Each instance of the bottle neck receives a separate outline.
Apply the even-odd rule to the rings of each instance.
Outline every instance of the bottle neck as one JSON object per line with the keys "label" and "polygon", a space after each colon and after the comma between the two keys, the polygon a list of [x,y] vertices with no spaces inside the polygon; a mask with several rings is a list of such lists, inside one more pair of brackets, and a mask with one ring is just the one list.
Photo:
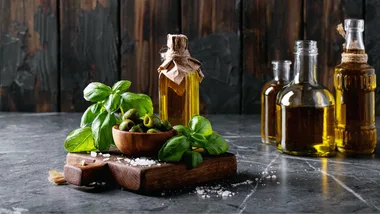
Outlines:
{"label": "bottle neck", "polygon": [[363,40],[363,36],[362,31],[358,30],[350,30],[346,32],[346,41],[344,49],[345,52],[365,52],[365,48]]}
{"label": "bottle neck", "polygon": [[290,64],[278,64],[273,67],[273,70],[274,80],[278,81],[289,82],[290,68]]}
{"label": "bottle neck", "polygon": [[316,75],[317,67],[317,56],[316,54],[310,55],[299,54],[295,54],[294,70],[295,74],[294,83],[308,83],[311,85],[317,85],[317,79]]}

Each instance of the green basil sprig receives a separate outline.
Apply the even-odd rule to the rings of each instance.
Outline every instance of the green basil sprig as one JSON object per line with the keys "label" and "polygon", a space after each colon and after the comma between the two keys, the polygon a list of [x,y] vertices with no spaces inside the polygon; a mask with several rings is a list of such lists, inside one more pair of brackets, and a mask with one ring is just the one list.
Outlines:
{"label": "green basil sprig", "polygon": [[104,152],[109,150],[111,144],[114,144],[112,133],[112,127],[122,120],[119,114],[115,112],[120,111],[122,116],[128,109],[136,108],[138,115],[153,114],[153,106],[151,98],[144,94],[137,94],[129,92],[125,92],[131,87],[131,82],[127,80],[122,80],[114,84],[112,88],[102,83],[96,82],[91,83],[83,90],[84,99],[94,103],[84,113],[81,119],[80,128],[71,132],[65,140],[64,147],[68,152],[88,152],[97,150],[98,151]]}
{"label": "green basil sprig", "polygon": [[225,153],[228,149],[228,145],[226,141],[222,136],[215,132],[213,132],[211,124],[209,120],[202,116],[196,115],[192,117],[189,123],[189,127],[181,125],[174,126],[173,129],[175,129],[180,136],[176,136],[172,138],[163,145],[159,152],[158,157],[160,161],[173,162],[178,162],[184,160],[188,168],[193,168],[199,165],[204,161],[202,155],[219,155]]}

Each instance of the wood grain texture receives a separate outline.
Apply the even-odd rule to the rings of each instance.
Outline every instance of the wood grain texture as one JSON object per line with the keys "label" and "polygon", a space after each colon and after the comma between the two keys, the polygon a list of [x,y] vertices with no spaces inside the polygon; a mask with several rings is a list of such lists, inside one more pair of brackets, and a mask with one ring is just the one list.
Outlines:
{"label": "wood grain texture", "polygon": [[61,54],[60,62],[61,72],[61,98],[60,102],[61,110],[66,112],[71,111],[83,111],[91,104],[83,99],[83,89],[91,82],[96,81],[111,85],[119,79],[120,72],[119,65],[119,39],[118,0],[65,0],[60,2],[60,15],[61,31],[60,38]]}
{"label": "wood grain texture", "polygon": [[57,29],[56,6],[56,0],[5,0],[0,2],[0,82],[0,111],[23,111],[42,112],[57,111],[58,76],[57,63]]}
{"label": "wood grain texture", "polygon": [[318,59],[318,73],[319,83],[327,87],[333,93],[333,79],[334,67],[340,63],[341,56],[344,40],[336,30],[338,24],[343,23],[345,18],[363,18],[363,1],[359,0],[336,0],[332,1],[328,0],[307,0],[305,3],[305,39],[314,40],[318,42],[318,49],[319,54]]}
{"label": "wood grain texture", "polygon": [[122,40],[121,53],[121,64],[122,70],[121,75],[122,79],[129,79],[132,83],[130,90],[133,92],[144,93],[152,97],[154,105],[155,112],[158,112],[158,74],[157,69],[161,63],[160,50],[167,44],[167,34],[175,34],[180,32],[180,21],[180,5],[178,0],[126,0],[121,2],[121,36]]}
{"label": "wood grain texture", "polygon": [[241,1],[237,0],[181,0],[182,22],[182,33],[188,36],[190,44],[189,49],[192,56],[202,62],[201,68],[205,76],[200,86],[201,108],[201,113],[240,113],[241,86],[240,45],[240,29],[239,29]]}
{"label": "wood grain texture", "polygon": [[[100,182],[105,181],[109,183],[115,183],[126,189],[147,194],[151,194],[159,191],[186,187],[198,184],[230,177],[235,175],[237,170],[237,164],[235,155],[228,153],[216,156],[210,156],[204,157],[203,162],[197,167],[192,169],[188,169],[185,163],[167,163],[153,164],[150,166],[133,165],[125,160],[126,156],[120,156],[120,153],[111,153],[109,160],[105,161],[103,156],[92,157],[88,154],[72,153],[68,153],[66,160],[65,171],[65,177],[67,181],[75,185],[87,185],[91,182],[96,181]],[[83,160],[88,166],[81,166],[80,164]]]}
{"label": "wood grain texture", "polygon": [[289,60],[293,61],[293,46],[295,41],[302,38],[302,0],[284,0],[280,1],[262,0],[243,0],[243,21],[242,26],[243,32],[243,64],[244,68],[242,76],[242,113],[259,113],[261,102],[260,98],[261,94],[261,89],[265,83],[273,78],[271,60]]}
{"label": "wood grain texture", "polygon": [[380,26],[380,0],[366,0],[365,9],[366,13],[365,14],[365,41],[366,51],[368,55],[368,63],[375,68],[376,73],[377,77],[376,102],[376,111],[377,115],[380,115],[380,57],[380,36],[379,32]]}

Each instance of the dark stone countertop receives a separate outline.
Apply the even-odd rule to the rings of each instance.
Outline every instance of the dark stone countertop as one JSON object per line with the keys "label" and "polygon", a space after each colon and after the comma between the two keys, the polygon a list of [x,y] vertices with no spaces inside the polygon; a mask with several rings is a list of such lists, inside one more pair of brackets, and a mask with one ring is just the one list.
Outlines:
{"label": "dark stone countertop", "polygon": [[[228,190],[234,192],[234,196],[225,198],[210,194],[210,198],[204,198],[192,189],[167,193],[163,196],[145,196],[115,188],[96,190],[81,188],[70,185],[56,186],[47,181],[49,169],[63,170],[66,152],[63,148],[63,142],[68,133],[79,125],[81,114],[58,113],[42,114],[0,113],[0,213],[23,213],[27,210],[32,213],[62,212],[73,213],[143,213],[147,212],[172,213],[246,213],[257,212],[262,213],[285,212],[333,212],[337,213],[348,212],[380,212],[380,148],[372,157],[350,158],[339,155],[333,158],[304,158],[279,154],[274,147],[260,144],[260,121],[258,115],[246,116],[229,115],[209,116],[215,130],[221,133],[228,141],[231,152],[236,154],[238,159],[238,175],[229,182],[216,182]],[[268,179],[264,171],[276,176]],[[246,180],[254,181],[247,184],[237,184]]]}

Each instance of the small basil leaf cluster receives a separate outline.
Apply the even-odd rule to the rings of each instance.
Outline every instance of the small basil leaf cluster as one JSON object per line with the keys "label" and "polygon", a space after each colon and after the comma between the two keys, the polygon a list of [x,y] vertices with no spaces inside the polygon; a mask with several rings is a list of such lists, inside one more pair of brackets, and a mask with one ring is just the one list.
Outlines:
{"label": "small basil leaf cluster", "polygon": [[162,120],[157,116],[153,114],[147,114],[143,117],[140,117],[139,114],[136,109],[133,108],[124,113],[122,120],[123,120],[119,126],[119,130],[131,132],[135,132],[154,133],[164,132],[172,130],[171,124],[166,120]]}
{"label": "small basil leaf cluster", "polygon": [[84,113],[81,119],[80,127],[69,134],[64,143],[64,148],[69,152],[80,152],[99,151],[103,152],[109,150],[111,144],[114,144],[112,134],[112,127],[117,124],[122,122],[122,118],[116,112],[120,111],[123,116],[124,112],[133,108],[139,115],[152,114],[153,112],[153,106],[151,98],[144,94],[137,94],[129,92],[125,92],[131,87],[131,82],[127,80],[123,80],[117,82],[111,87],[99,82],[92,82],[83,90],[84,99],[93,103]]}
{"label": "small basil leaf cluster", "polygon": [[199,165],[204,161],[202,156],[209,155],[219,155],[225,153],[228,149],[228,145],[226,141],[222,136],[215,132],[213,132],[211,124],[209,120],[203,116],[195,115],[190,121],[188,127],[182,125],[178,125],[173,127],[179,134],[179,136],[176,136],[167,141],[160,150],[158,155],[159,161],[174,162],[178,162],[184,160],[188,167],[189,168],[193,168]]}

